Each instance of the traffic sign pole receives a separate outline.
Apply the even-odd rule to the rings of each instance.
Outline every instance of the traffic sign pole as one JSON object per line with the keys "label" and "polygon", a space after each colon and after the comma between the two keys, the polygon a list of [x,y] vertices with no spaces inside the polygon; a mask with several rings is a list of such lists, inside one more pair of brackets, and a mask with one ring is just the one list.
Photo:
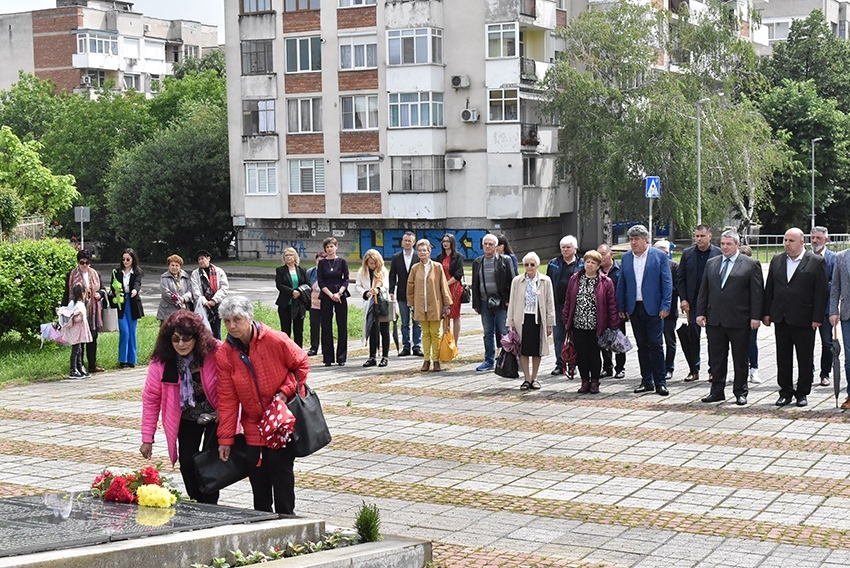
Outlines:
{"label": "traffic sign pole", "polygon": [[645,194],[649,201],[649,225],[650,237],[654,237],[653,212],[652,214],[653,206],[653,199],[656,199],[660,197],[660,188],[661,186],[660,177],[656,176],[647,176],[645,182],[646,182],[645,189]]}

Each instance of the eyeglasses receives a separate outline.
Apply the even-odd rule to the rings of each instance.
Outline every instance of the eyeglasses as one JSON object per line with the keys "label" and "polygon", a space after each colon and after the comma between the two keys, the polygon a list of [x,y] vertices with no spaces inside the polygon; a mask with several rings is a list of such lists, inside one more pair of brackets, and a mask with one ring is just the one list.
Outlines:
{"label": "eyeglasses", "polygon": [[538,266],[534,263],[524,263],[524,267],[533,267]]}
{"label": "eyeglasses", "polygon": [[128,257],[125,257],[121,259],[125,262],[132,262],[132,258]]}
{"label": "eyeglasses", "polygon": [[191,336],[185,337],[178,334],[173,334],[170,341],[174,344],[185,343],[187,344],[191,342],[195,341],[195,337]]}
{"label": "eyeglasses", "polygon": [[290,253],[288,254],[283,255],[286,257],[293,257],[294,259],[295,255]]}
{"label": "eyeglasses", "polygon": [[78,263],[80,265],[90,265],[90,261],[88,260],[79,260]]}

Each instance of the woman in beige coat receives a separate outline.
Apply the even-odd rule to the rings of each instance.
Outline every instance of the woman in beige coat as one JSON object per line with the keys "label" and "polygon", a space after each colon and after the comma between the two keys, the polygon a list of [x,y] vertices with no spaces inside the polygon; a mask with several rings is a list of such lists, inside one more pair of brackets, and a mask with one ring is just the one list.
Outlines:
{"label": "woman in beige coat", "polygon": [[413,307],[413,319],[420,323],[422,331],[422,344],[424,355],[422,371],[428,371],[433,360],[433,371],[440,371],[439,353],[440,325],[442,319],[448,315],[452,304],[452,299],[441,264],[430,259],[432,247],[428,239],[420,239],[416,244],[416,250],[420,262],[411,267],[407,284],[407,296],[408,304]]}
{"label": "woman in beige coat", "polygon": [[535,252],[529,252],[523,259],[524,273],[514,278],[512,282],[506,321],[507,327],[515,329],[520,338],[521,346],[521,354],[520,358],[524,376],[524,381],[521,386],[521,390],[536,390],[540,388],[537,378],[541,357],[549,354],[549,338],[555,323],[555,312],[553,288],[550,278],[539,272],[540,258]]}

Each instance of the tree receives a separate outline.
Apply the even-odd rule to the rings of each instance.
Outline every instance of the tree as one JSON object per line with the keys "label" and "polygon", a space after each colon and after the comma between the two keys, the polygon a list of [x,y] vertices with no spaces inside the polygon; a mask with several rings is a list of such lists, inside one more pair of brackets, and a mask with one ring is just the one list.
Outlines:
{"label": "tree", "polygon": [[202,73],[208,70],[214,70],[220,77],[224,77],[226,73],[226,64],[223,50],[219,49],[213,49],[200,58],[190,57],[181,62],[173,63],[173,78],[180,80],[190,73]]}
{"label": "tree", "polygon": [[850,91],[847,87],[850,82],[850,45],[833,34],[820,10],[813,10],[807,18],[800,20],[793,20],[787,41],[777,42],[773,45],[773,54],[763,60],[761,67],[763,73],[775,87],[779,87],[785,79],[801,82],[813,80],[818,96],[824,99],[835,99],[838,103],[838,109],[845,113],[850,112]]}
{"label": "tree", "polygon": [[18,196],[16,191],[8,186],[0,185],[0,237],[10,234],[20,221],[25,212],[23,203]]}
{"label": "tree", "polygon": [[0,187],[4,186],[14,190],[26,213],[43,215],[47,218],[51,218],[60,212],[68,209],[79,196],[74,186],[74,177],[70,175],[55,175],[43,165],[39,155],[42,145],[36,141],[22,142],[7,125],[0,128]]}
{"label": "tree", "polygon": [[114,161],[108,179],[108,202],[111,224],[118,232],[117,237],[133,246],[144,257],[157,250],[156,242],[165,241],[171,250],[189,254],[200,247],[217,251],[225,258],[233,233],[230,212],[230,189],[226,110],[220,107],[197,104],[188,107],[185,116],[149,140],[120,154]]}
{"label": "tree", "polygon": [[158,95],[149,101],[150,115],[159,122],[160,126],[165,127],[186,112],[186,107],[196,103],[226,108],[226,81],[224,77],[213,70],[209,69],[201,72],[189,72],[181,80],[174,77],[166,77]]}
{"label": "tree", "polygon": [[33,75],[19,70],[19,80],[7,91],[0,92],[0,124],[9,126],[15,134],[22,140],[38,140],[48,131],[53,120],[60,113],[66,99],[65,95],[57,95],[55,85],[49,80],[40,79]]}
{"label": "tree", "polygon": [[[789,226],[808,227],[811,207],[811,139],[823,138],[817,143],[815,169],[815,196],[816,212],[822,212],[846,196],[844,186],[850,172],[850,165],[848,161],[850,118],[838,109],[838,103],[833,99],[819,97],[814,79],[802,82],[785,79],[781,84],[763,97],[760,102],[760,110],[779,137],[785,137],[793,155],[790,167],[775,178],[773,200],[764,209],[772,213],[768,226],[781,233]],[[846,228],[847,218],[840,220]],[[833,226],[830,230],[837,231],[839,227]]]}

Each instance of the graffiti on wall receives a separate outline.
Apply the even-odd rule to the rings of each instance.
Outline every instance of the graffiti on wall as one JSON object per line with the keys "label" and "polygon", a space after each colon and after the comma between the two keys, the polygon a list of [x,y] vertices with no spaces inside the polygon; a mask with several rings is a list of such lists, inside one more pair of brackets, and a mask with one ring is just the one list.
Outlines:
{"label": "graffiti on wall", "polygon": [[305,241],[296,239],[290,240],[281,240],[266,237],[263,230],[257,229],[248,229],[243,232],[245,240],[256,240],[262,242],[261,254],[275,258],[279,258],[285,249],[289,247],[293,248],[298,253],[299,257],[303,259],[307,258],[307,251]]}
{"label": "graffiti on wall", "polygon": [[[458,251],[463,255],[465,260],[472,260],[483,254],[481,239],[490,232],[483,229],[463,229],[459,230],[445,229],[427,229],[415,231],[417,240],[425,237],[430,241],[434,250],[433,257],[437,255],[442,248],[440,242],[444,234],[449,233],[454,235],[457,241]],[[371,248],[376,249],[385,260],[402,249],[401,242],[405,229],[385,229],[383,230],[360,230],[359,240],[348,252],[348,258],[362,258],[363,253]]]}

